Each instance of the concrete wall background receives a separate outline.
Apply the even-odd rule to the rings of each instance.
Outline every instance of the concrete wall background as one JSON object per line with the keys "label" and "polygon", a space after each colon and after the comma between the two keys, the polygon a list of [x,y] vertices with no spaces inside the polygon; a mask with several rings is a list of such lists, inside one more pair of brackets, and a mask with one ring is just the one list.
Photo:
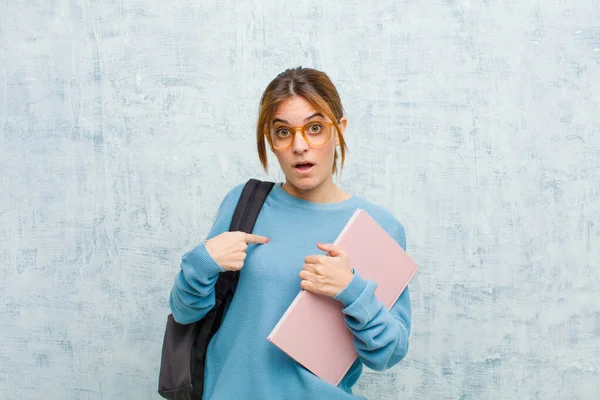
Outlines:
{"label": "concrete wall background", "polygon": [[[535,1],[348,2],[238,2],[235,6],[213,1],[0,1],[0,397],[4,399],[156,399],[157,375],[168,293],[182,253],[205,237],[221,197],[229,188],[251,176],[264,177],[255,155],[253,129],[259,97],[267,83],[285,68],[302,64],[328,71],[341,93],[349,121],[347,136],[351,152],[340,185],[392,209],[407,228],[408,250],[422,267],[412,286],[414,320],[409,355],[400,365],[384,373],[365,372],[355,391],[374,399],[600,399],[600,3],[596,0]],[[271,178],[280,180],[273,157]]]}

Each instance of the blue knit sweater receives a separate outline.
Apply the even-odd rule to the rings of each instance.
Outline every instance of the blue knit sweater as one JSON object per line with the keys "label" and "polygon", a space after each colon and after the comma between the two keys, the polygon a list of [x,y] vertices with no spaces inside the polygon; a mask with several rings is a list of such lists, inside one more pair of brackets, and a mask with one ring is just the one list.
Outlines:
{"label": "blue knit sweater", "polygon": [[[210,342],[207,352],[204,398],[214,400],[325,399],[357,399],[350,390],[361,374],[363,364],[374,370],[385,370],[399,362],[407,353],[411,313],[408,287],[389,312],[374,296],[376,283],[364,280],[357,272],[347,287],[334,298],[342,303],[346,324],[354,335],[354,344],[359,357],[340,384],[336,387],[319,379],[265,339],[300,290],[300,273],[305,255],[323,254],[316,246],[317,242],[332,243],[357,208],[364,209],[404,248],[406,248],[405,230],[389,211],[357,196],[338,203],[314,203],[299,199],[288,193],[277,183],[266,200],[252,233],[268,237],[270,242],[263,245],[249,245],[245,262],[234,298],[217,333]],[[204,245],[200,244],[184,255],[170,295],[170,307],[177,322],[188,323],[201,319],[214,305],[214,283],[222,269],[207,252]],[[244,185],[238,185],[226,195],[220,206],[207,240],[227,230]]]}

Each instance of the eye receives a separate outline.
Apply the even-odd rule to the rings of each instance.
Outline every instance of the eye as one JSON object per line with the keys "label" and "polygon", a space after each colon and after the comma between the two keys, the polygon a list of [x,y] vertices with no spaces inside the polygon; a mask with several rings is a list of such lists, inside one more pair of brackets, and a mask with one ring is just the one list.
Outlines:
{"label": "eye", "polygon": [[322,129],[322,125],[318,123],[314,123],[309,126],[308,131],[309,133],[314,134],[320,133]]}
{"label": "eye", "polygon": [[291,133],[289,128],[283,127],[282,128],[278,128],[276,131],[277,136],[282,137],[286,137],[290,135]]}

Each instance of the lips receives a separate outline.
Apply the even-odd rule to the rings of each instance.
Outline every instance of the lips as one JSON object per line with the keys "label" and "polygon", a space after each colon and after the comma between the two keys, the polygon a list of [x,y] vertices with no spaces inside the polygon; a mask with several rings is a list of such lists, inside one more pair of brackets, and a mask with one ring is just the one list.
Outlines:
{"label": "lips", "polygon": [[307,162],[298,162],[300,163],[296,163],[294,166],[295,169],[301,172],[306,172],[310,170],[314,165],[313,163]]}

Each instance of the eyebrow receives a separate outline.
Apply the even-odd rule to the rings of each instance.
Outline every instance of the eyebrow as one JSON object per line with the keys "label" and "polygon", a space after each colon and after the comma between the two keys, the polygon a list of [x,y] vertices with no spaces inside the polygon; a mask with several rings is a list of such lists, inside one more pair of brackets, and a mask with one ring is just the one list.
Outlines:
{"label": "eyebrow", "polygon": [[[315,117],[320,117],[324,119],[324,115],[318,112],[317,112],[304,119],[305,122]],[[289,122],[285,120],[277,118],[272,121],[272,124],[274,124],[277,122],[281,122],[287,124],[289,124]]]}

